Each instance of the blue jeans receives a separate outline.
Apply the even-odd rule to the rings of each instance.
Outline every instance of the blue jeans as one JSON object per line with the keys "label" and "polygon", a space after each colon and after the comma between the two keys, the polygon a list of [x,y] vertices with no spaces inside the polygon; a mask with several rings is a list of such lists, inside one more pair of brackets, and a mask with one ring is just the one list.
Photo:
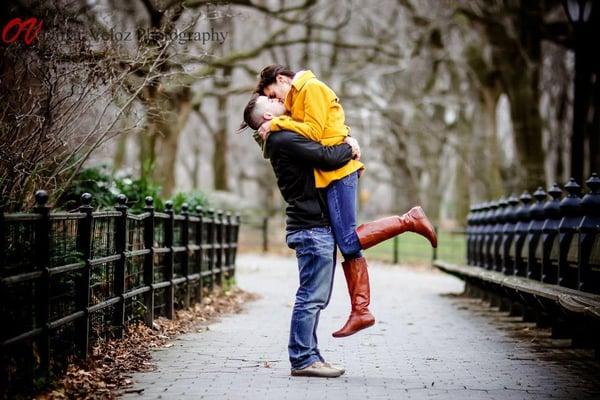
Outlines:
{"label": "blue jeans", "polygon": [[318,227],[308,229],[289,231],[286,237],[287,246],[295,250],[299,269],[299,287],[296,293],[296,298],[292,314],[288,350],[292,369],[302,369],[317,361],[325,361],[319,352],[316,332],[321,310],[327,306],[331,296],[335,267],[335,241],[330,227]]}
{"label": "blue jeans", "polygon": [[339,180],[333,182],[326,188],[326,195],[329,212],[330,221],[338,247],[346,260],[357,258],[362,256],[360,243],[356,231],[356,211],[357,207],[356,202],[358,183],[358,173],[357,171]]}

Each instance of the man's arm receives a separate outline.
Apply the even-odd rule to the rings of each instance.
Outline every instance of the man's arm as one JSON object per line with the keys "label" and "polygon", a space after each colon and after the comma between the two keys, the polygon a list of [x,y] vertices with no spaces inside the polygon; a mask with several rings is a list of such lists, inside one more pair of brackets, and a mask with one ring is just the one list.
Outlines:
{"label": "man's arm", "polygon": [[275,135],[269,135],[267,140],[269,144],[277,147],[278,151],[284,151],[293,158],[310,166],[321,170],[328,171],[335,170],[343,166],[352,159],[352,148],[349,144],[345,143],[333,146],[325,146],[292,132],[286,131],[282,131]]}

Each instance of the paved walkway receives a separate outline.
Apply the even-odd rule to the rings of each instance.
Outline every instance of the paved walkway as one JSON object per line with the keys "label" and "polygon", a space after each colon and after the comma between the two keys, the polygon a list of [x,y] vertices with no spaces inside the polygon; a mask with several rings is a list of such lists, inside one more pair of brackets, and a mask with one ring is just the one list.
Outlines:
{"label": "paved walkway", "polygon": [[144,389],[140,394],[127,394],[127,399],[175,399],[180,398],[215,399],[495,399],[600,398],[599,364],[591,359],[588,351],[570,349],[567,342],[548,339],[548,332],[533,329],[533,325],[521,322],[491,309],[478,301],[457,296],[464,286],[458,279],[433,271],[372,264],[370,271],[372,282],[372,310],[377,320],[374,327],[345,339],[334,339],[329,334],[342,325],[347,315],[349,304],[340,265],[336,273],[334,291],[329,307],[322,313],[319,328],[320,349],[327,361],[346,366],[346,374],[336,379],[290,377],[287,344],[291,311],[297,280],[295,258],[255,255],[241,255],[238,259],[238,284],[244,289],[262,294],[263,298],[247,305],[243,313],[224,317],[199,332],[182,336],[172,347],[155,351],[158,371],[133,375],[137,389]]}

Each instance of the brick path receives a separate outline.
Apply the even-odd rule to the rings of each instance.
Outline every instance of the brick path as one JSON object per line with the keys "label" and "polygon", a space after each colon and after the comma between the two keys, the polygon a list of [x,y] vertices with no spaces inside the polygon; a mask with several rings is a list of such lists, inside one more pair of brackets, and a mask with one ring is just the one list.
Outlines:
{"label": "brick path", "polygon": [[128,399],[173,399],[178,398],[215,399],[495,399],[600,398],[599,363],[592,359],[588,350],[572,350],[566,341],[550,340],[548,331],[534,329],[532,325],[493,310],[479,301],[458,296],[464,286],[458,279],[433,271],[372,264],[370,271],[372,282],[372,310],[378,321],[374,327],[345,339],[334,339],[329,334],[342,325],[347,315],[349,304],[340,265],[336,273],[333,297],[328,308],[322,312],[319,328],[320,349],[326,360],[346,367],[346,374],[336,379],[290,377],[287,344],[291,311],[298,277],[294,258],[256,255],[241,255],[238,259],[238,284],[244,289],[262,294],[264,298],[249,304],[241,314],[227,316],[196,333],[184,335],[171,347],[155,351],[158,368],[156,372],[135,374],[136,389],[144,389],[140,394],[131,393],[124,396]]}

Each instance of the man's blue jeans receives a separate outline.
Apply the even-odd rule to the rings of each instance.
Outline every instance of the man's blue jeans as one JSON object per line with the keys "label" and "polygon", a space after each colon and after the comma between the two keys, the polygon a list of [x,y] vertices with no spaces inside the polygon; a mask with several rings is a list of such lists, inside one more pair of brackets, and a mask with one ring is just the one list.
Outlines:
{"label": "man's blue jeans", "polygon": [[288,246],[296,251],[299,271],[299,287],[296,293],[296,298],[292,314],[288,351],[292,369],[302,369],[317,361],[325,361],[318,350],[317,329],[320,313],[328,304],[331,296],[335,267],[335,241],[330,227],[317,227],[303,230],[288,231],[286,239]]}
{"label": "man's blue jeans", "polygon": [[326,188],[327,205],[328,205],[330,221],[338,247],[346,260],[361,257],[361,246],[356,231],[356,211],[357,207],[356,200],[358,185],[358,172],[356,171],[341,179],[333,182]]}

